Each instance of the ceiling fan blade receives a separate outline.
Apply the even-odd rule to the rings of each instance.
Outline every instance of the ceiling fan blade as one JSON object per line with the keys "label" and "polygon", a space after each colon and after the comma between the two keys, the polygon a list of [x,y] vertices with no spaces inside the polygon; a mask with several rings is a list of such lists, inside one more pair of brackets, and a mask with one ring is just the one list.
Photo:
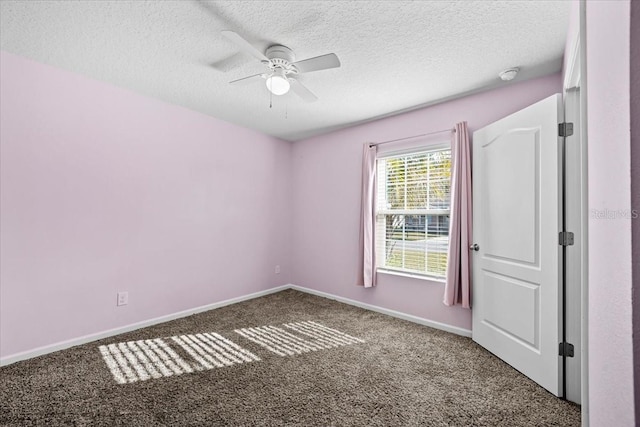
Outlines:
{"label": "ceiling fan blade", "polygon": [[297,80],[293,78],[289,78],[290,85],[293,92],[297,95],[304,100],[308,102],[314,102],[318,100],[317,96],[314,94]]}
{"label": "ceiling fan blade", "polygon": [[340,67],[341,64],[337,56],[333,53],[311,58],[293,63],[297,68],[300,73],[304,73],[321,70]]}
{"label": "ceiling fan blade", "polygon": [[234,43],[243,51],[255,57],[260,60],[268,61],[268,58],[261,52],[252,45],[238,34],[232,31],[225,30],[220,33],[228,39]]}
{"label": "ceiling fan blade", "polygon": [[249,76],[231,81],[230,84],[235,85],[244,85],[253,83],[263,79],[264,78],[264,74],[258,74],[250,76]]}
{"label": "ceiling fan blade", "polygon": [[246,65],[249,60],[248,60],[246,56],[240,52],[238,52],[216,61],[207,63],[208,66],[218,71],[223,72],[229,72],[241,67],[242,65]]}

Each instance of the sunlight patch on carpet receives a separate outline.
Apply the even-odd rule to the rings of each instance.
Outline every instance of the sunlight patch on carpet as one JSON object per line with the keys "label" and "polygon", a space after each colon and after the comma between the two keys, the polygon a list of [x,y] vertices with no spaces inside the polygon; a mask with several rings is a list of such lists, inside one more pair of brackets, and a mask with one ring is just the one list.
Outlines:
{"label": "sunlight patch on carpet", "polygon": [[[247,362],[260,361],[259,357],[229,340],[216,333],[202,333],[204,334],[185,335],[169,337],[171,344],[163,339],[140,340],[100,346],[99,350],[106,364],[109,368],[116,382],[123,384],[157,378],[166,377],[238,364]],[[182,349],[192,360],[186,360],[177,353],[177,348]],[[170,346],[176,346],[176,350]]]}
{"label": "sunlight patch on carpet", "polygon": [[[111,372],[116,382],[123,384],[231,366],[237,364],[261,361],[259,357],[218,333],[210,332],[125,342],[99,346],[99,350],[105,363]],[[280,356],[289,356],[366,342],[360,339],[312,321],[285,323],[282,327],[270,326],[236,329],[237,334]]]}
{"label": "sunlight patch on carpet", "polygon": [[111,371],[115,380],[119,383],[133,382],[166,376],[179,375],[185,372],[193,372],[192,367],[168,346],[164,340],[158,339],[141,340],[100,346],[99,349],[105,362]]}
{"label": "sunlight patch on carpet", "polygon": [[175,342],[197,361],[205,369],[211,369],[214,367],[222,367],[244,362],[259,361],[258,357],[216,333],[205,333],[203,334],[175,336],[170,338]]}
{"label": "sunlight patch on carpet", "polygon": [[[336,347],[365,342],[364,340],[351,336],[339,331],[311,321],[299,322],[282,324],[288,331],[277,327],[271,326],[237,329],[235,332],[274,353],[280,356],[287,356]],[[289,331],[293,331],[302,336],[296,336]]]}

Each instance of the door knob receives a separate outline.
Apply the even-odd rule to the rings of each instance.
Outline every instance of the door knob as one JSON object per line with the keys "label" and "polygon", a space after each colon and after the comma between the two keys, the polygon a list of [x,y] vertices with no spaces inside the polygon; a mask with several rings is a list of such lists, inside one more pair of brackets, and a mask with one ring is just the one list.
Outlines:
{"label": "door knob", "polygon": [[477,244],[473,244],[469,246],[469,249],[475,251],[479,251],[479,245]]}

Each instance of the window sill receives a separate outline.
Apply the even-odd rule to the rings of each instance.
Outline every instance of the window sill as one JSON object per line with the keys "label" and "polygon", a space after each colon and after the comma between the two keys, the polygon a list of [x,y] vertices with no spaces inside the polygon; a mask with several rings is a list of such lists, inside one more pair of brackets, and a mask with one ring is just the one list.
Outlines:
{"label": "window sill", "polygon": [[443,284],[447,282],[445,278],[430,276],[411,273],[393,270],[383,269],[376,269],[377,273],[380,273],[388,275],[406,277],[431,282],[441,283]]}

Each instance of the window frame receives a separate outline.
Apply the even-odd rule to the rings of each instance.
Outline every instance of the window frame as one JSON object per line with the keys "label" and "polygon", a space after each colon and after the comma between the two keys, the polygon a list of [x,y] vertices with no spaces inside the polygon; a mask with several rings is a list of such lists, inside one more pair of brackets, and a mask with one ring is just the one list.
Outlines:
{"label": "window frame", "polygon": [[[376,233],[375,242],[376,248],[386,252],[386,226],[384,226],[385,232],[382,237],[378,231],[379,225],[379,216],[398,215],[449,215],[450,219],[450,207],[447,209],[406,209],[402,210],[394,209],[379,209],[378,204],[380,199],[379,192],[381,188],[386,189],[386,176],[383,177],[377,176],[378,183],[376,187],[376,192],[375,199],[376,203],[375,210],[375,221]],[[393,150],[391,149],[379,150],[376,159],[376,173],[378,170],[378,161],[387,159],[410,156],[415,154],[444,151],[451,151],[451,143],[448,139],[445,141],[441,140],[430,143],[423,143],[406,148]],[[376,256],[377,267],[376,272],[381,273],[432,281],[442,282],[446,281],[446,272],[442,275],[438,275],[431,272],[424,272],[398,267],[390,267],[384,264],[385,259],[385,255],[378,253]],[[449,237],[447,234],[447,249],[449,245]]]}

